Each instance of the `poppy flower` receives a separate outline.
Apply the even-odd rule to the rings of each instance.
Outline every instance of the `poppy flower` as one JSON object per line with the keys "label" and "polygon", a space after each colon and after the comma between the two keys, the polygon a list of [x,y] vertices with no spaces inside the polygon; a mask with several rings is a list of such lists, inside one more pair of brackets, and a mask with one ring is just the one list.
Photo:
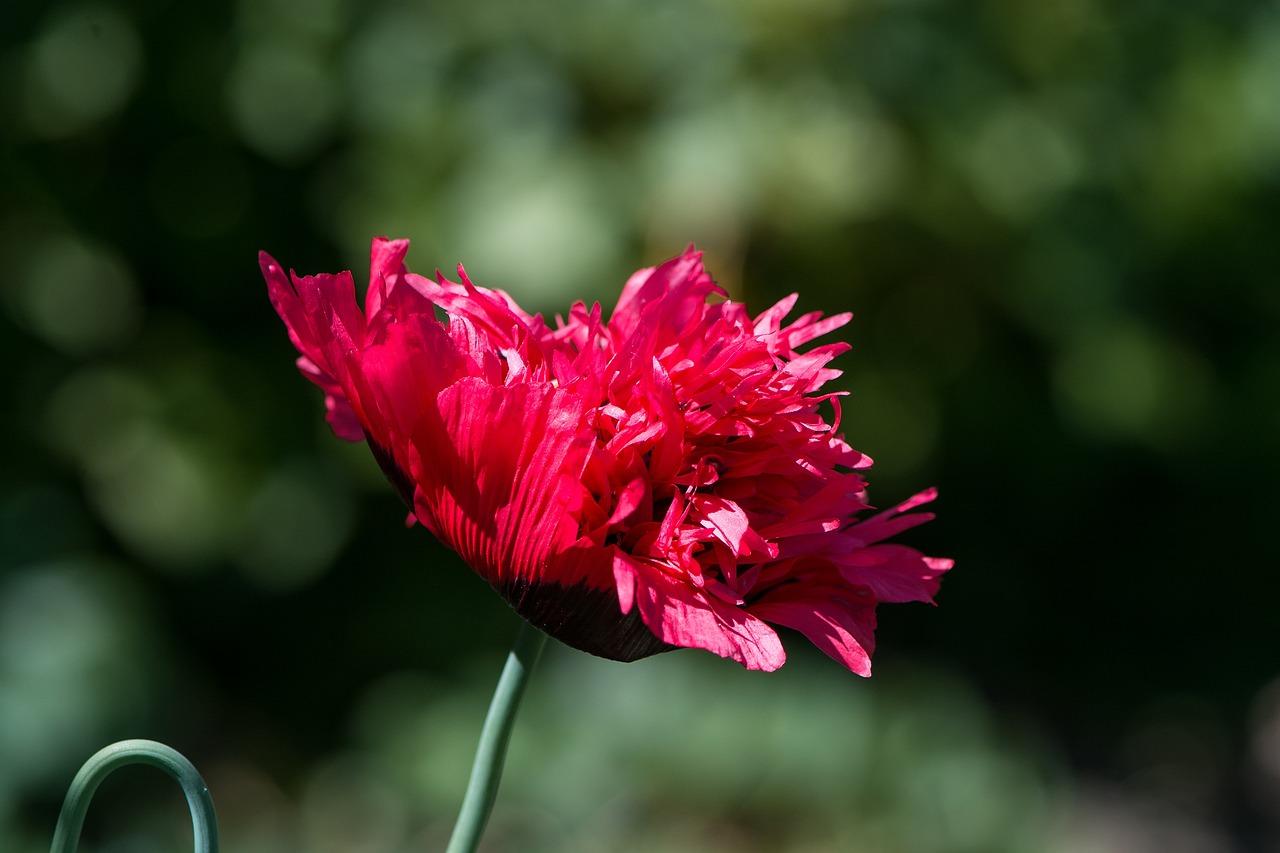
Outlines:
{"label": "poppy flower", "polygon": [[676,647],[701,647],[752,669],[775,670],[786,658],[775,625],[793,628],[851,671],[869,676],[878,602],[931,601],[950,562],[884,540],[933,516],[912,510],[934,498],[932,489],[872,515],[861,473],[872,463],[839,435],[839,394],[820,392],[840,372],[826,366],[849,345],[833,342],[800,352],[799,347],[846,324],[850,315],[805,314],[784,324],[798,297],[792,295],[753,318],[712,281],[695,249],[629,278],[611,315],[579,301],[553,323],[525,312],[504,292],[475,286],[459,265],[460,282],[414,275],[404,266],[408,240],[374,240],[369,285],[361,310],[351,274],[289,275],[265,252],[259,257],[270,297],[299,353],[300,372],[324,391],[329,424],[340,438],[365,441],[416,519],[494,587],[522,617],[567,645],[624,662]]}

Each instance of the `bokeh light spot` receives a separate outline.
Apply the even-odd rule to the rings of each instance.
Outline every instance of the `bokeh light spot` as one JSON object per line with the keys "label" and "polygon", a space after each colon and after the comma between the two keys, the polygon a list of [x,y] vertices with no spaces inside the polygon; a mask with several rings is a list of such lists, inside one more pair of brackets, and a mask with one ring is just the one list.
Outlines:
{"label": "bokeh light spot", "polygon": [[10,568],[0,576],[0,788],[40,780],[61,768],[61,764],[87,750],[96,750],[108,726],[117,726],[144,701],[145,661],[137,653],[135,618],[124,585],[111,585],[117,574],[105,566],[71,561]]}
{"label": "bokeh light spot", "polygon": [[[7,277],[3,285],[5,300],[14,315],[47,343],[68,354],[83,355],[129,342],[137,330],[142,312],[138,290],[132,273],[123,259],[107,246],[67,234],[51,233],[36,238],[33,242],[11,248],[6,254],[17,254],[17,275]],[[16,235],[6,235],[11,246]]]}
{"label": "bokeh light spot", "polygon": [[53,393],[45,416],[53,442],[81,465],[89,498],[109,529],[137,554],[166,572],[185,573],[203,566],[222,553],[229,531],[237,495],[229,462],[211,446],[193,437],[179,435],[164,423],[156,409],[159,398],[143,379],[118,370],[92,369],[75,374]]}
{"label": "bokeh light spot", "polygon": [[648,209],[653,242],[677,246],[682,241],[736,243],[756,202],[752,176],[752,163],[747,141],[732,113],[731,104],[724,103],[672,116],[654,127],[645,150]]}
{"label": "bokeh light spot", "polygon": [[1009,102],[994,110],[971,138],[965,161],[973,186],[984,203],[995,213],[1016,220],[1034,214],[1049,198],[1075,181],[1083,171],[1080,152],[1075,141],[1064,127],[1044,112],[1026,104]]}
{"label": "bokeh light spot", "polygon": [[141,42],[131,21],[113,7],[102,5],[85,5],[66,10],[54,17],[31,46],[26,84],[26,116],[29,127],[38,134],[55,137],[69,135],[119,110],[134,92],[140,78],[143,61]]}
{"label": "bokeh light spot", "polygon": [[897,186],[904,163],[900,144],[890,123],[878,116],[871,104],[849,92],[835,93],[813,83],[783,97],[780,104],[764,107],[753,124],[766,126],[772,138],[758,151],[759,170],[772,184],[771,217],[782,227],[803,227],[876,212]]}
{"label": "bokeh light spot", "polygon": [[374,129],[380,133],[428,139],[440,121],[441,87],[446,58],[452,49],[448,31],[432,27],[425,13],[415,6],[390,10],[383,10],[369,19],[355,34],[346,52],[345,67],[352,120],[357,127]]}
{"label": "bokeh light spot", "polygon": [[1209,367],[1197,354],[1136,321],[1112,320],[1084,329],[1064,347],[1053,373],[1058,402],[1066,418],[1095,437],[1133,439],[1158,447],[1177,443],[1193,435],[1207,404],[1213,385]]}
{"label": "bokeh light spot", "polygon": [[257,583],[267,589],[297,588],[315,579],[328,567],[346,541],[352,525],[353,512],[347,491],[338,479],[311,465],[298,463],[283,466],[269,474],[245,504],[237,551],[238,560],[244,572]]}
{"label": "bokeh light spot", "polygon": [[231,116],[244,142],[262,155],[284,162],[292,162],[311,154],[327,140],[334,121],[336,106],[335,89],[330,80],[330,69],[312,51],[276,42],[249,44],[238,58],[229,76],[227,89]]}
{"label": "bokeh light spot", "polygon": [[525,147],[514,143],[495,151],[491,158],[481,158],[455,185],[448,205],[454,213],[448,228],[453,237],[448,255],[476,260],[467,262],[468,273],[481,285],[511,290],[518,282],[520,297],[534,310],[550,307],[562,308],[571,298],[584,298],[583,285],[604,280],[618,250],[619,235],[600,190],[600,181],[588,159],[569,151],[553,152],[538,146]]}

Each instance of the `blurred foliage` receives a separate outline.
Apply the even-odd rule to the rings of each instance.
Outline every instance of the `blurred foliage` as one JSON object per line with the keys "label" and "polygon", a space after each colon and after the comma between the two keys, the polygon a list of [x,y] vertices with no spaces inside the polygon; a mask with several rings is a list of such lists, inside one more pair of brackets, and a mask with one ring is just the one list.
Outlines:
{"label": "blurred foliage", "polygon": [[[793,640],[787,669],[762,678],[683,652],[624,667],[553,649],[519,728],[489,850],[1270,850],[1280,843],[1280,634],[1274,612],[1280,585],[1266,523],[1277,515],[1280,412],[1280,7],[1274,2],[1042,0],[557,0],[545,3],[310,0],[15,2],[0,8],[0,352],[11,380],[0,407],[0,849],[46,850],[58,802],[78,763],[107,741],[137,735],[167,740],[208,772],[231,851],[428,849],[445,838],[487,692],[513,627],[505,606],[405,516],[364,451],[329,436],[255,269],[259,248],[303,272],[363,269],[372,235],[410,236],[415,270],[466,263],[471,277],[552,314],[578,297],[610,304],[628,273],[697,242],[719,282],[758,310],[796,289],[802,310],[854,311],[842,426],[853,445],[877,458],[872,493],[885,505],[936,482],[940,517],[910,540],[960,561],[936,608],[883,609],[876,678],[860,683]],[[140,778],[105,788],[89,830],[101,851],[186,845],[178,795]]]}

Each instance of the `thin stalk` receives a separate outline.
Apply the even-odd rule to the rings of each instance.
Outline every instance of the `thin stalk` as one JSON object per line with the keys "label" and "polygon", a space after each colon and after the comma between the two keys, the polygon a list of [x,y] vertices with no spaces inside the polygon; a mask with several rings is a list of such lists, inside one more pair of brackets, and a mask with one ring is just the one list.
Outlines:
{"label": "thin stalk", "polygon": [[544,648],[548,636],[522,619],[520,628],[497,685],[483,726],[470,777],[459,814],[446,853],[472,853],[476,850],[495,802],[509,740],[518,708],[529,678]]}
{"label": "thin stalk", "polygon": [[178,782],[186,796],[192,819],[195,853],[218,853],[217,826],[213,803],[206,784],[196,769],[185,757],[166,745],[150,740],[126,740],[107,746],[94,755],[83,765],[70,786],[56,826],[50,853],[72,853],[76,850],[88,807],[97,788],[104,778],[116,769],[129,764],[144,764],[161,768]]}

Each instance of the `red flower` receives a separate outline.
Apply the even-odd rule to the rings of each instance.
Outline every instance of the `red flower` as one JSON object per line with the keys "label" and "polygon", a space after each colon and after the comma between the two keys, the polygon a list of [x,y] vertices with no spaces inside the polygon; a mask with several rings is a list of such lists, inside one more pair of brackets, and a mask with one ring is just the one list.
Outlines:
{"label": "red flower", "polygon": [[[341,438],[366,441],[418,520],[498,590],[523,617],[567,644],[604,657],[630,661],[676,646],[704,648],[754,669],[774,670],[786,659],[772,624],[794,628],[855,673],[869,675],[877,602],[930,601],[951,562],[882,541],[933,516],[907,511],[934,498],[932,489],[871,517],[861,475],[872,462],[839,437],[837,395],[816,392],[839,372],[825,366],[848,345],[828,344],[800,353],[796,348],[847,323],[848,314],[823,319],[816,311],[782,325],[797,298],[793,294],[752,320],[742,305],[708,298],[721,295],[694,250],[630,277],[610,319],[579,302],[552,328],[503,293],[474,286],[460,267],[461,284],[413,275],[403,265],[407,240],[373,242],[370,286],[361,312],[350,273],[289,278],[265,252],[260,259],[271,297],[298,351],[301,372],[325,391],[329,423]],[[824,400],[833,405],[837,422],[829,425],[818,410]]]}

